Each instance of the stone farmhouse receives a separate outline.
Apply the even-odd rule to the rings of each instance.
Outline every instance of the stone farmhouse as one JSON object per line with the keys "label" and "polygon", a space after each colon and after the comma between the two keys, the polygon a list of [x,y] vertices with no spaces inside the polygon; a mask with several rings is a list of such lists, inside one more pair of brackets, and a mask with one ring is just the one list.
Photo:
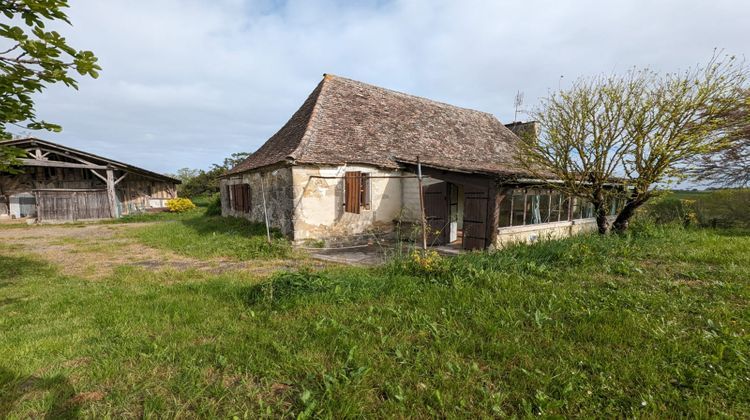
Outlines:
{"label": "stone farmhouse", "polygon": [[423,206],[429,229],[429,243],[435,245],[451,245],[465,249],[484,249],[515,241],[532,241],[544,237],[560,237],[595,228],[592,206],[576,198],[566,197],[546,188],[543,180],[533,179],[516,164],[518,136],[513,131],[536,129],[533,123],[503,124],[491,114],[458,107],[332,75],[324,75],[323,79],[285,125],[254,153],[227,173],[221,182],[222,214],[268,223],[297,242],[322,241],[331,244],[364,241],[377,236],[392,235],[408,226],[419,226],[421,209],[417,175],[419,161],[424,177]]}

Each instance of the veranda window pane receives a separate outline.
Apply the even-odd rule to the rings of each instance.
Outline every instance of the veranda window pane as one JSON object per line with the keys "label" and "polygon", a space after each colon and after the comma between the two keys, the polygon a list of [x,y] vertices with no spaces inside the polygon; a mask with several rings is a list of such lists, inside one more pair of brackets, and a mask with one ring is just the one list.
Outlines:
{"label": "veranda window pane", "polygon": [[590,218],[594,217],[594,208],[593,204],[587,201],[585,201],[583,218]]}
{"label": "veranda window pane", "polygon": [[553,193],[550,197],[551,206],[550,217],[550,222],[555,222],[560,220],[564,220],[567,218],[565,214],[561,216],[561,203],[562,205],[561,194]]}
{"label": "veranda window pane", "polygon": [[519,192],[513,194],[513,209],[512,226],[519,226],[524,225],[524,214],[525,196],[524,192]]}
{"label": "veranda window pane", "polygon": [[570,197],[563,197],[563,200],[561,208],[561,219],[559,219],[565,221],[571,219],[571,201]]}
{"label": "veranda window pane", "polygon": [[626,201],[624,198],[615,198],[613,201],[613,209],[612,214],[613,216],[617,215],[618,212],[622,210],[622,209],[625,205]]}
{"label": "veranda window pane", "polygon": [[574,220],[581,219],[582,217],[582,208],[581,203],[582,205],[582,200],[579,198],[572,198],[572,219]]}
{"label": "veranda window pane", "polygon": [[502,201],[500,205],[499,216],[499,227],[506,227],[510,225],[511,205],[512,198],[512,194],[510,192]]}
{"label": "veranda window pane", "polygon": [[541,196],[537,194],[529,195],[528,198],[529,209],[527,212],[527,224],[539,224],[542,222],[540,204],[541,206]]}
{"label": "veranda window pane", "polygon": [[540,196],[540,205],[541,223],[549,223],[550,221],[551,210],[550,207],[550,195],[546,192]]}

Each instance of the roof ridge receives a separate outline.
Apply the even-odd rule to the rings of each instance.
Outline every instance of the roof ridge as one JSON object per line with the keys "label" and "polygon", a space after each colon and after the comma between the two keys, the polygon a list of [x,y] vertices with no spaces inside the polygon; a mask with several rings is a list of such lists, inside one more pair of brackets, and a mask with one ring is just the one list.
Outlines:
{"label": "roof ridge", "polygon": [[323,97],[326,86],[326,81],[330,79],[329,75],[324,73],[323,78],[320,83],[320,91],[319,91],[309,117],[306,123],[304,132],[300,141],[296,148],[290,153],[290,157],[294,160],[301,159],[312,140],[313,133],[310,130],[313,124],[313,120],[315,120],[319,113],[318,111],[320,107],[319,105]]}
{"label": "roof ridge", "polygon": [[495,115],[489,112],[466,107],[459,106],[417,95],[391,89],[376,85],[345,77],[327,73],[323,76],[341,80],[342,81],[354,84],[368,87],[413,99],[432,104],[448,108],[469,111],[490,116],[496,119]]}
{"label": "roof ridge", "polygon": [[127,168],[134,172],[140,172],[150,177],[163,178],[180,182],[176,178],[157,172],[143,168],[127,163],[96,154],[55,142],[32,136],[22,138],[1,140],[0,144],[12,143],[37,142],[48,147],[57,148],[81,155],[88,158],[91,158],[102,161],[114,166],[119,166]]}

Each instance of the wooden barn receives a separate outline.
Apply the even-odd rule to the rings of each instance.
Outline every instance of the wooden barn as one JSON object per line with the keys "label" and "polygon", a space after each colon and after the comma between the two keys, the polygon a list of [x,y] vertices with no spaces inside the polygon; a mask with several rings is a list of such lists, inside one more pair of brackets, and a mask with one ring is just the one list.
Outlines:
{"label": "wooden barn", "polygon": [[27,156],[21,159],[22,165],[18,174],[0,173],[0,218],[34,218],[40,222],[102,219],[166,208],[166,200],[176,197],[176,186],[180,181],[164,175],[58,144],[34,138],[2,141],[1,146],[12,146],[26,151]]}

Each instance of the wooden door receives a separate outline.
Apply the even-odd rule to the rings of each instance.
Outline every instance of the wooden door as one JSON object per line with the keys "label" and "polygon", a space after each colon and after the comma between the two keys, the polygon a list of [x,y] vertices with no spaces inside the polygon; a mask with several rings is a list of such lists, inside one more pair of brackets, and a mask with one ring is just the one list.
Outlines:
{"label": "wooden door", "polygon": [[450,218],[449,215],[449,206],[448,183],[444,182],[438,183],[423,187],[425,215],[428,229],[428,245],[441,245],[448,242]]}
{"label": "wooden door", "polygon": [[459,206],[459,186],[450,182],[449,186],[450,196],[449,210],[450,216],[449,232],[449,236],[448,241],[452,243],[458,239],[458,228]]}
{"label": "wooden door", "polygon": [[487,243],[488,203],[489,192],[487,188],[465,185],[464,190],[463,236],[463,248],[467,250],[482,249],[486,248]]}
{"label": "wooden door", "polygon": [[41,221],[56,220],[72,220],[109,218],[109,205],[106,190],[81,190],[75,191],[71,190],[49,191],[37,191],[38,207],[39,211],[38,218]]}

